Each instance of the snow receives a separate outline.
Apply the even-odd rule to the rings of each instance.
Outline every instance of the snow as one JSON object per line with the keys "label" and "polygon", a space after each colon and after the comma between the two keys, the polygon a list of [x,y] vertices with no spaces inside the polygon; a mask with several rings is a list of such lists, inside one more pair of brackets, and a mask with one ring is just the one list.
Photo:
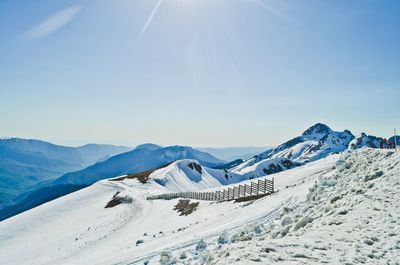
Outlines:
{"label": "snow", "polygon": [[348,131],[338,132],[334,131],[324,124],[316,124],[305,131],[303,134],[288,141],[271,150],[268,150],[252,158],[245,161],[241,164],[233,168],[232,171],[237,173],[246,172],[252,169],[255,164],[260,164],[260,162],[267,164],[269,163],[276,162],[274,159],[283,158],[289,159],[292,164],[302,164],[318,160],[332,154],[341,152],[347,149],[354,136]]}
{"label": "snow", "polygon": [[290,159],[280,157],[279,158],[269,159],[262,160],[252,165],[243,167],[239,165],[239,166],[232,169],[232,172],[243,175],[248,174],[252,176],[253,177],[257,177],[261,176],[266,175],[268,171],[271,167],[274,168],[280,168],[276,171],[281,171],[289,169],[296,166],[301,165],[298,163],[294,163],[289,160]]}
{"label": "snow", "polygon": [[366,133],[361,133],[361,134],[351,141],[349,145],[349,149],[355,149],[363,147],[378,148],[380,148],[381,142],[384,139],[373,136],[364,134]]}
{"label": "snow", "polygon": [[[400,201],[400,156],[393,151],[365,149],[355,151],[347,152],[339,159],[331,172],[319,176],[316,184],[311,187],[305,200],[288,207],[273,220],[266,220],[249,224],[237,232],[231,233],[229,243],[222,246],[216,241],[210,241],[206,260],[211,261],[215,264],[252,264],[256,262],[263,264],[381,264],[400,264],[400,242],[399,238],[400,216],[398,209]],[[184,264],[191,264],[199,260],[199,256],[197,252],[190,249],[184,252],[186,257]]]}
{"label": "snow", "polygon": [[[326,262],[334,264],[356,263],[383,264],[395,264],[399,262],[400,244],[399,240],[400,214],[397,208],[400,202],[400,155],[388,150],[363,149],[351,150],[262,178],[274,178],[277,193],[255,201],[241,203],[200,201],[198,209],[188,216],[180,216],[173,208],[179,200],[163,200],[147,201],[146,196],[170,190],[199,189],[214,190],[222,183],[202,166],[202,175],[186,165],[196,160],[180,161],[153,173],[156,179],[164,179],[167,183],[163,186],[154,181],[144,184],[132,179],[117,181],[103,180],[91,186],[6,220],[0,223],[0,264],[174,264],[202,264],[207,262],[214,264],[267,264],[271,263],[290,264],[319,264]],[[119,196],[132,198],[132,203],[123,203],[112,208],[104,208],[118,190]]]}
{"label": "snow", "polygon": [[[129,179],[120,182],[101,181],[85,189],[58,199],[14,217],[0,223],[0,251],[7,254],[0,255],[0,264],[26,264],[32,262],[36,264],[52,264],[56,263],[75,264],[87,264],[96,259],[99,264],[108,264],[118,261],[128,261],[134,259],[142,259],[148,256],[157,256],[165,247],[172,248],[180,245],[193,244],[203,237],[219,235],[221,231],[246,224],[250,220],[254,220],[276,214],[277,209],[281,209],[282,205],[292,202],[295,195],[283,192],[278,196],[273,196],[260,200],[259,205],[250,205],[246,207],[232,202],[216,203],[201,201],[197,210],[189,216],[183,217],[178,215],[173,208],[179,200],[163,201],[149,201],[145,199],[148,195],[160,192],[164,192],[166,188],[152,182],[144,185],[135,180]],[[306,166],[293,171],[289,170],[280,174],[276,174],[275,178],[282,181],[276,181],[277,188],[281,188],[302,178],[306,178],[332,165],[334,158],[330,158],[314,166]],[[133,197],[133,204],[123,204],[110,208],[103,208],[117,190]],[[144,243],[136,247],[136,240],[144,240]],[[304,192],[300,190],[298,195],[306,196]],[[145,232],[149,236],[142,236]]]}
{"label": "snow", "polygon": [[[164,168],[157,170],[150,175],[151,179],[160,184],[170,191],[192,191],[212,187],[221,186],[220,182],[206,170],[206,167],[202,167],[197,160],[190,160],[179,160]],[[188,166],[189,164],[194,165],[198,165],[201,169],[201,173],[195,169]]]}

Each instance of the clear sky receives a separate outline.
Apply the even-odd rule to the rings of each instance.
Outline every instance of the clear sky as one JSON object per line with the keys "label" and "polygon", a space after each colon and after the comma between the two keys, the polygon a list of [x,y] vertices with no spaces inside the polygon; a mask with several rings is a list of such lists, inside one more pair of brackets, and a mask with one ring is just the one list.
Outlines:
{"label": "clear sky", "polygon": [[300,133],[315,122],[323,122],[337,130],[349,129],[356,134],[363,132],[387,137],[396,125],[400,131],[400,0],[291,0],[80,0],[1,0],[0,5],[0,136],[12,136],[48,140],[58,143],[75,145],[92,142],[132,145],[147,142],[201,146],[262,146],[278,144]]}

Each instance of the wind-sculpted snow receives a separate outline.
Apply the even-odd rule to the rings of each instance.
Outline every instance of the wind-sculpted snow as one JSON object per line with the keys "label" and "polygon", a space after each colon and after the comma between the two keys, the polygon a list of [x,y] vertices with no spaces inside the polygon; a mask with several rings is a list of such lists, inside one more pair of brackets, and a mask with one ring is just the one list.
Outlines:
{"label": "wind-sculpted snow", "polygon": [[[212,191],[221,187],[203,188],[207,186],[220,185],[224,178],[226,187],[233,187],[235,175],[227,181],[224,175],[225,170],[210,169],[196,164],[195,160],[178,161],[155,172],[148,182],[142,183],[136,179],[123,178],[119,181],[103,180],[87,188],[45,204],[4,221],[0,223],[0,264],[203,264],[396,264],[400,262],[398,254],[400,249],[399,233],[400,229],[400,213],[398,209],[400,201],[400,155],[391,150],[362,148],[345,152],[261,178],[275,178],[276,194],[256,200],[238,203],[232,202],[189,201],[197,207],[191,214],[183,216],[174,209],[180,199],[147,201],[145,197],[178,189],[201,189],[205,191]],[[115,197],[123,198],[123,203],[111,203],[113,207],[105,208]],[[164,180],[165,186],[159,185],[155,179]],[[173,171],[178,171],[170,178],[165,175]],[[244,180],[241,184],[248,184],[252,180]]]}
{"label": "wind-sculpted snow", "polygon": [[[330,173],[321,175],[316,183],[310,188],[306,198],[303,202],[289,206],[273,220],[250,223],[237,232],[229,233],[222,233],[218,240],[205,241],[207,248],[201,251],[193,248],[170,256],[175,259],[177,264],[209,263],[216,264],[251,264],[255,263],[268,264],[400,264],[400,243],[399,239],[400,223],[400,213],[398,209],[400,202],[400,155],[393,151],[366,149],[346,152],[337,162]],[[289,186],[285,189],[292,189],[296,186]]]}

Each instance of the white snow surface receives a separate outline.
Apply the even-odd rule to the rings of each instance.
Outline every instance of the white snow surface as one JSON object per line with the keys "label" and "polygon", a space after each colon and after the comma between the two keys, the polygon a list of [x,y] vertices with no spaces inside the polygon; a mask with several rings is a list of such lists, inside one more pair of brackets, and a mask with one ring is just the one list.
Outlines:
{"label": "white snow surface", "polygon": [[[206,187],[217,188],[225,178],[223,169],[212,175],[202,166],[202,175],[194,170],[184,173],[187,163],[192,160],[176,162],[165,168],[154,172],[151,177],[164,181],[162,186],[155,181],[143,184],[134,179],[119,181],[102,180],[87,188],[60,198],[6,220],[0,223],[0,264],[190,264],[267,264],[271,263],[290,264],[320,264],[324,262],[335,264],[356,263],[377,264],[398,264],[400,249],[399,233],[400,229],[400,213],[398,209],[400,201],[400,155],[388,150],[376,150],[364,148],[330,156],[302,166],[265,177],[270,178],[274,177],[277,193],[254,201],[240,203],[199,201],[197,209],[188,216],[181,216],[173,209],[180,199],[147,201],[146,196],[168,191],[202,189]],[[118,190],[118,196],[132,199],[111,208],[104,208]]]}

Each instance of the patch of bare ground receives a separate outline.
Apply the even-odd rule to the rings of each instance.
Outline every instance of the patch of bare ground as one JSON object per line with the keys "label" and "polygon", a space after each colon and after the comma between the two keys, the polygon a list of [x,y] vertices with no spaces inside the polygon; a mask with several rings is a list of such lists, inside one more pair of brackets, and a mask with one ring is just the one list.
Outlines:
{"label": "patch of bare ground", "polygon": [[116,206],[122,203],[132,203],[132,198],[128,197],[127,195],[123,196],[118,195],[121,193],[118,190],[113,196],[111,200],[106,204],[105,208],[111,208]]}
{"label": "patch of bare ground", "polygon": [[167,164],[157,168],[141,172],[140,173],[128,174],[125,176],[117,178],[110,179],[109,181],[122,181],[126,179],[136,179],[143,184],[147,183],[149,180],[152,173],[157,170],[165,167],[171,164],[172,163],[169,163]]}
{"label": "patch of bare ground", "polygon": [[174,210],[175,210],[180,213],[180,217],[181,216],[185,215],[186,216],[194,212],[199,204],[199,202],[191,203],[190,204],[190,200],[184,199],[180,199],[177,205],[175,205]]}

